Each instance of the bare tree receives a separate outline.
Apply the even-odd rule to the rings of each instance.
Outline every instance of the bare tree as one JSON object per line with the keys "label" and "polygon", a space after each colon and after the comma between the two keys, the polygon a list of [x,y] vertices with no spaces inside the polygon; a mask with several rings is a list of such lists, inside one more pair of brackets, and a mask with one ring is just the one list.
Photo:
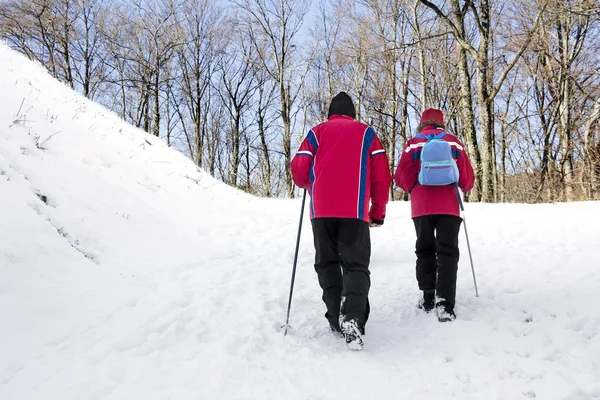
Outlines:
{"label": "bare tree", "polygon": [[[508,74],[515,65],[529,44],[537,28],[542,14],[546,7],[547,2],[542,6],[524,39],[510,62],[507,62],[496,82],[490,81],[490,44],[492,37],[491,25],[492,21],[492,13],[491,2],[487,0],[480,1],[477,6],[472,1],[466,1],[462,6],[458,0],[451,0],[454,20],[436,5],[426,0],[419,1],[434,11],[451,30],[455,38],[462,48],[475,59],[477,67],[477,95],[479,106],[479,127],[482,133],[483,154],[482,161],[482,200],[488,202],[494,201],[495,195],[494,177],[495,173],[495,143],[493,131],[494,124],[493,101],[501,88]],[[464,28],[466,15],[469,11],[478,31],[479,42],[476,49],[474,44],[470,42],[466,36]],[[465,59],[461,54],[461,64],[464,65]]]}
{"label": "bare tree", "polygon": [[22,52],[32,59],[37,61],[46,66],[54,77],[64,79],[60,76],[58,67],[59,48],[58,19],[54,10],[55,0],[12,0],[0,3],[0,28],[1,36],[14,48]]}
{"label": "bare tree", "polygon": [[[210,90],[211,80],[222,46],[219,36],[220,27],[223,19],[221,10],[208,0],[186,0],[179,14],[179,24],[185,38],[183,45],[177,48],[177,60],[181,74],[179,89],[182,99],[176,106],[181,117],[190,155],[196,164],[200,167],[204,166],[205,142],[208,138],[210,109],[213,103],[211,99]],[[191,120],[191,129],[188,125],[187,120]],[[215,166],[211,161],[210,165]]]}
{"label": "bare tree", "polygon": [[[385,149],[389,157],[389,167],[393,174],[397,157],[396,152],[399,138],[404,144],[408,135],[408,90],[413,54],[413,47],[411,43],[414,37],[410,23],[409,4],[403,0],[385,1],[375,0],[363,1],[364,6],[368,11],[373,29],[371,33],[374,42],[380,50],[372,55],[372,62],[377,68],[377,73],[370,74],[373,91],[369,108],[371,112],[378,114],[378,129]],[[393,187],[390,187],[390,196],[393,200]]]}
{"label": "bare tree", "polygon": [[294,190],[294,185],[289,167],[291,160],[291,137],[293,105],[299,91],[293,87],[298,82],[294,82],[294,61],[300,61],[293,57],[298,54],[296,40],[299,31],[302,25],[303,18],[307,11],[308,2],[304,0],[244,0],[235,2],[244,12],[243,17],[247,24],[248,33],[263,67],[270,77],[278,83],[281,119],[283,124],[283,136],[282,141],[285,167],[286,187],[288,196],[293,198]]}
{"label": "bare tree", "polygon": [[103,0],[77,0],[77,6],[79,10],[75,28],[77,33],[72,48],[73,57],[75,60],[75,80],[80,85],[83,95],[94,100],[97,91],[101,84],[105,82],[112,70],[107,64],[106,54],[107,41],[103,34],[105,31],[107,23],[107,13],[110,6]]}
{"label": "bare tree", "polygon": [[276,85],[270,84],[264,75],[260,76],[257,77],[258,81],[257,118],[257,126],[260,142],[260,147],[262,155],[261,160],[263,171],[263,190],[262,192],[265,197],[270,197],[273,192],[273,169],[271,157],[270,145],[267,135],[270,125],[268,115],[268,111],[271,106],[276,88]]}
{"label": "bare tree", "polygon": [[[244,41],[235,34],[230,40],[226,49],[227,54],[222,57],[219,64],[220,83],[217,90],[222,101],[229,114],[230,120],[231,159],[228,183],[234,186],[238,186],[238,173],[241,160],[240,147],[245,135],[242,125],[243,114],[248,106],[257,87],[254,67],[255,63],[253,50],[250,43]],[[235,20],[229,22],[235,25]]]}

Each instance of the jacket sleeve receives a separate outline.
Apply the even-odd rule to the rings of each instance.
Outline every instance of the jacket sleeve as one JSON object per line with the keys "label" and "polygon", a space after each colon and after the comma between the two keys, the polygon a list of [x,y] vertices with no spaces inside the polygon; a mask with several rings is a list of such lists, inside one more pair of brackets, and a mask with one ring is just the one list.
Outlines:
{"label": "jacket sleeve", "polygon": [[315,155],[318,147],[315,134],[314,134],[313,130],[310,130],[291,162],[291,170],[294,183],[299,187],[305,189],[309,189],[310,185],[310,171],[312,167]]}
{"label": "jacket sleeve", "polygon": [[370,150],[371,190],[371,206],[369,216],[374,223],[383,224],[385,216],[389,195],[389,191],[391,183],[391,175],[387,156],[379,139],[376,135]]}
{"label": "jacket sleeve", "polygon": [[411,141],[408,141],[401,155],[399,163],[394,176],[394,180],[397,186],[401,188],[405,193],[410,193],[418,181],[418,165],[417,160],[414,159],[413,154],[418,154],[411,151]]}
{"label": "jacket sleeve", "polygon": [[459,171],[459,180],[458,184],[460,188],[463,192],[469,192],[474,186],[475,177],[473,168],[471,164],[467,154],[462,143],[456,139],[459,146],[457,153],[457,158],[456,160]]}

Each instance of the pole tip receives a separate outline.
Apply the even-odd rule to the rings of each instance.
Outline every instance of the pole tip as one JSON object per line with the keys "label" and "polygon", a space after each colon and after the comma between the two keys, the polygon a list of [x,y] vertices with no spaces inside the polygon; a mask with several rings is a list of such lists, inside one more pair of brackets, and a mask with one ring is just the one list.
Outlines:
{"label": "pole tip", "polygon": [[288,331],[291,331],[292,329],[292,328],[289,324],[285,324],[281,326],[282,331],[283,329],[284,335],[285,336],[287,336]]}

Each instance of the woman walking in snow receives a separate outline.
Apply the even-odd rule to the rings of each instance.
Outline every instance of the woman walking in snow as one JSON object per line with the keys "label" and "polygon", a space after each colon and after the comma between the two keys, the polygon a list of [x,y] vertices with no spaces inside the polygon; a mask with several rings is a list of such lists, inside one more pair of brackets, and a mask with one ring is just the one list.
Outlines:
{"label": "woman walking in snow", "polygon": [[460,215],[457,184],[464,193],[470,191],[474,185],[474,172],[463,145],[454,135],[445,133],[444,116],[440,109],[428,109],[423,112],[417,129],[418,134],[407,142],[394,177],[395,182],[401,189],[410,194],[412,215],[417,237],[416,246],[416,273],[419,289],[424,292],[418,307],[429,313],[435,308],[440,322],[453,321],[456,317],[454,310],[456,290],[457,272],[459,257],[458,236],[462,219]]}
{"label": "woman walking in snow", "polygon": [[349,348],[362,350],[364,329],[369,313],[368,295],[370,287],[369,265],[371,250],[369,226],[374,227],[383,225],[391,178],[387,157],[380,141],[372,128],[355,120],[355,107],[349,95],[341,91],[331,102],[327,121],[312,128],[301,145],[291,164],[293,178],[296,185],[309,191],[311,198],[310,210],[315,249],[315,266],[327,311],[325,315],[332,330],[343,334]]}

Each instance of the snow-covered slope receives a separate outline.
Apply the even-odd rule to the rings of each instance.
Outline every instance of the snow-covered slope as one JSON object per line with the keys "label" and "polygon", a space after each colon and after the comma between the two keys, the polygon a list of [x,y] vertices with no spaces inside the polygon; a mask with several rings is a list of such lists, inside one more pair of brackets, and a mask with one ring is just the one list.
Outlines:
{"label": "snow-covered slope", "polygon": [[440,325],[433,315],[422,314],[414,307],[419,295],[414,278],[414,234],[407,203],[391,204],[385,226],[373,231],[371,311],[364,352],[354,353],[328,332],[312,262],[313,252],[310,224],[305,220],[291,321],[295,331],[284,338],[279,328],[284,320],[300,201],[257,199],[220,184],[163,143],[121,122],[118,118],[51,79],[40,67],[0,45],[0,400],[28,399],[583,399],[600,398],[600,311],[596,305],[600,284],[600,203],[585,203],[529,206],[468,204],[468,223],[481,297],[475,299],[464,240],[458,287],[457,321]]}

